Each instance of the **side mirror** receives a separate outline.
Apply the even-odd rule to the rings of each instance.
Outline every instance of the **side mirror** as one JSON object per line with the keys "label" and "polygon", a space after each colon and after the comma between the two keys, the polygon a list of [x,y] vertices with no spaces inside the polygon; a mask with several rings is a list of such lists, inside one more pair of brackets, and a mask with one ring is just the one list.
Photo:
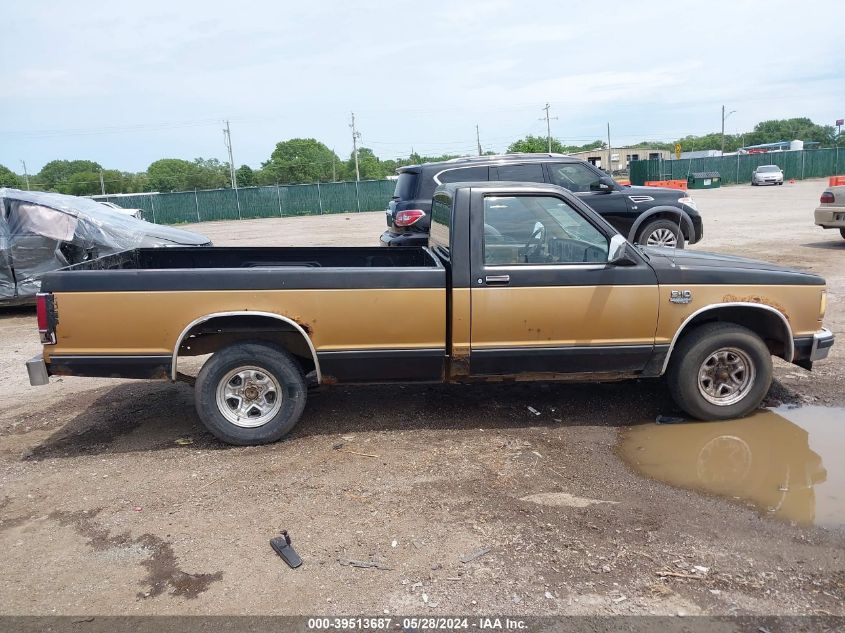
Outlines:
{"label": "side mirror", "polygon": [[601,180],[590,184],[590,190],[593,191],[603,193],[608,193],[612,192],[615,188],[615,183],[612,179],[604,176]]}
{"label": "side mirror", "polygon": [[610,240],[607,259],[607,264],[624,266],[636,264],[628,255],[628,241],[620,234],[614,234]]}

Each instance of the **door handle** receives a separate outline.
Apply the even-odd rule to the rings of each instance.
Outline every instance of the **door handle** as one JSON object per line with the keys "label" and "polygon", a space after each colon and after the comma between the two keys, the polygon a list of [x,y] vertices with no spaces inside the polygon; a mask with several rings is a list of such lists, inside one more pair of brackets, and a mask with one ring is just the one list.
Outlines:
{"label": "door handle", "polygon": [[485,277],[485,281],[487,285],[507,285],[510,280],[510,275],[489,275]]}

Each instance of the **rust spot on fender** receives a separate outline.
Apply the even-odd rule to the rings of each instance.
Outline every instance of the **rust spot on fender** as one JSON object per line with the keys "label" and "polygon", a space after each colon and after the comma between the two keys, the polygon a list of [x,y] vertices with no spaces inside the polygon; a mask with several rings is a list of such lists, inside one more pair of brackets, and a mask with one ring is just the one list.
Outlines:
{"label": "rust spot on fender", "polygon": [[722,296],[722,301],[726,303],[737,302],[752,303],[764,305],[774,308],[784,316],[789,321],[789,316],[783,305],[766,297],[756,295],[740,296],[729,294]]}
{"label": "rust spot on fender", "polygon": [[326,385],[334,385],[338,383],[338,379],[334,376],[325,374],[321,374],[321,384]]}

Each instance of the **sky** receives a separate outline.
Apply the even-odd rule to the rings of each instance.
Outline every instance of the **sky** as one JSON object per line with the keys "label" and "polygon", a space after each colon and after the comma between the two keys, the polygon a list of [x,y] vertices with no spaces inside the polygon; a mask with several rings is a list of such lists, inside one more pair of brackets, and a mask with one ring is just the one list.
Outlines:
{"label": "sky", "polygon": [[571,145],[606,138],[609,121],[612,146],[719,131],[723,103],[727,108],[726,133],[748,131],[760,120],[804,116],[826,125],[845,115],[845,47],[837,33],[842,0],[779,1],[636,1],[508,0],[274,1],[217,2],[213,0],[146,1],[31,0],[6,4],[0,50],[0,163],[22,174],[22,159],[33,174],[52,159],[91,159],[110,169],[140,171],[159,158],[226,158],[221,122],[230,120],[235,162],[259,168],[279,141],[295,137],[316,137],[346,159],[352,150],[350,115],[354,110],[363,145],[384,159],[408,155],[412,149],[423,155],[475,153],[477,124],[483,149],[500,151],[525,134],[545,135],[544,104],[550,103],[552,135]]}

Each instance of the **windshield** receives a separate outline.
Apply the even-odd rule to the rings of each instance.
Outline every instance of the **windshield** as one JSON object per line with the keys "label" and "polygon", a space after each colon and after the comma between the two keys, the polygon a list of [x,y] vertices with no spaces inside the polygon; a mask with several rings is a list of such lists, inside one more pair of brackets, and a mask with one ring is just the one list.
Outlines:
{"label": "windshield", "polygon": [[761,166],[757,168],[758,173],[759,172],[779,172],[780,170],[779,166],[773,165],[768,165],[764,166]]}

